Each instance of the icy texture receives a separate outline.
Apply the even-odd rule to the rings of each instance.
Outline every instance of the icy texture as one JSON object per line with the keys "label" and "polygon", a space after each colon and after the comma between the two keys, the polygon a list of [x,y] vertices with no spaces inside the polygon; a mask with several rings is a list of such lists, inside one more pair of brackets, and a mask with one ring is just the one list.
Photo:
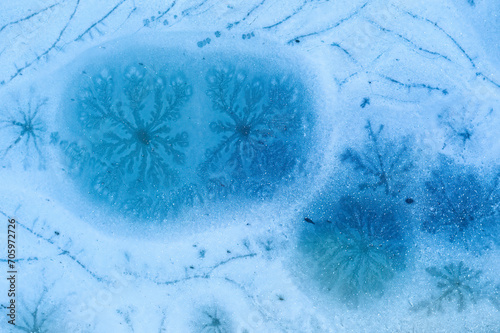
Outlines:
{"label": "icy texture", "polygon": [[30,98],[26,105],[19,104],[10,111],[6,110],[4,115],[6,117],[0,120],[1,128],[5,130],[6,136],[12,138],[8,145],[2,149],[2,158],[6,158],[8,154],[13,154],[17,157],[23,156],[23,167],[28,168],[32,163],[33,158],[38,160],[38,167],[43,169],[45,162],[40,146],[44,144],[44,139],[46,132],[46,126],[40,113],[43,113],[46,102],[46,100],[34,101]]}
{"label": "icy texture", "polygon": [[341,156],[341,161],[352,165],[354,169],[371,179],[363,182],[359,186],[360,191],[369,188],[375,189],[382,188],[387,194],[396,195],[406,185],[405,180],[408,176],[408,172],[412,169],[413,165],[410,146],[407,139],[400,139],[399,143],[394,137],[389,140],[381,140],[381,136],[384,128],[382,124],[375,132],[369,120],[366,126],[368,137],[368,142],[361,153],[351,148],[347,148]]}
{"label": "icy texture", "polygon": [[431,233],[442,233],[453,243],[459,243],[471,250],[476,250],[490,247],[492,242],[498,243],[500,234],[498,203],[500,202],[499,189],[500,174],[493,174],[490,178],[480,177],[475,170],[467,170],[466,166],[457,165],[442,156],[439,168],[432,171],[430,180],[426,182],[427,198],[429,202],[429,215],[423,224],[423,229]]}
{"label": "icy texture", "polygon": [[200,317],[193,322],[193,332],[220,333],[225,333],[234,331],[233,325],[225,312],[216,306],[207,307],[200,310],[200,313],[196,314]]}
{"label": "icy texture", "polygon": [[162,197],[164,192],[179,183],[179,168],[185,164],[186,157],[183,149],[189,145],[188,132],[175,130],[175,123],[181,116],[182,109],[191,94],[191,87],[179,77],[170,78],[160,75],[156,75],[136,66],[130,66],[125,72],[113,76],[105,70],[91,79],[89,85],[82,88],[77,114],[86,140],[85,145],[77,148],[81,153],[73,155],[73,143],[61,142],[60,145],[68,152],[70,163],[79,165],[78,175],[85,178],[89,185],[89,189],[99,196],[128,210],[148,214]]}
{"label": "icy texture", "polygon": [[[193,206],[235,198],[258,199],[271,198],[276,189],[291,184],[299,174],[304,174],[303,166],[307,161],[312,136],[306,132],[314,128],[313,107],[298,78],[289,74],[290,69],[268,68],[263,63],[258,71],[246,65],[212,65],[208,62],[191,68],[178,62],[180,51],[168,49],[166,60],[149,60],[152,49],[136,56],[143,62],[128,63],[118,66],[101,59],[90,61],[83,57],[82,71],[70,78],[77,87],[69,89],[70,103],[62,102],[63,117],[72,129],[67,131],[63,122],[60,127],[65,134],[53,133],[52,143],[60,148],[71,177],[78,179],[84,191],[124,212],[151,219],[166,217]],[[210,55],[216,63],[225,55]],[[262,60],[249,58],[248,63],[260,64]],[[104,58],[115,55],[120,51],[111,51]],[[113,50],[113,44],[102,47]],[[129,47],[120,52],[130,52]]]}
{"label": "icy texture", "polygon": [[362,298],[367,295],[374,295],[381,296],[385,284],[392,279],[395,273],[405,267],[405,261],[406,247],[401,227],[393,207],[388,203],[378,202],[372,198],[365,198],[341,197],[337,203],[326,203],[321,207],[329,211],[322,214],[327,220],[316,221],[306,218],[310,224],[303,232],[298,250],[303,253],[298,258],[304,271],[311,275],[310,280],[318,280],[325,293],[332,291],[345,302],[357,305]]}
{"label": "icy texture", "polygon": [[[166,0],[2,1],[0,11],[0,219],[17,219],[17,328],[6,323],[7,279],[0,283],[0,332],[338,332],[500,332],[499,231],[500,107],[500,2],[493,0],[370,0]],[[6,248],[7,228],[0,227],[0,248]],[[0,263],[6,273],[7,254],[4,250]]]}
{"label": "icy texture", "polygon": [[209,72],[207,94],[211,100],[213,109],[222,115],[221,119],[210,123],[210,130],[218,135],[220,139],[217,145],[207,150],[205,160],[200,167],[200,172],[212,184],[210,191],[212,196],[225,196],[227,192],[244,191],[246,195],[264,197],[275,187],[291,176],[294,169],[305,156],[303,152],[304,148],[301,130],[305,127],[310,127],[304,119],[308,113],[304,101],[305,97],[300,86],[293,79],[285,77],[267,78],[247,78],[244,73],[238,73],[231,69],[222,69]]}
{"label": "icy texture", "polygon": [[427,273],[439,281],[436,285],[440,290],[440,294],[434,298],[428,301],[422,301],[413,309],[417,311],[426,308],[429,314],[435,311],[443,311],[443,303],[449,302],[456,304],[458,313],[464,311],[467,307],[469,303],[476,303],[479,296],[478,283],[481,272],[472,270],[464,265],[463,261],[457,264],[452,263],[441,269],[434,267],[430,267],[426,269]]}

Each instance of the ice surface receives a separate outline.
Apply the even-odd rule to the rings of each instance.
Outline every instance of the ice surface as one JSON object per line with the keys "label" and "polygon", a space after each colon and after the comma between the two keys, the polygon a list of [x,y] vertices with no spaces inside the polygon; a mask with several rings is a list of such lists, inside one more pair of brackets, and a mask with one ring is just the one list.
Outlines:
{"label": "ice surface", "polygon": [[[0,4],[0,213],[6,224],[0,230],[4,251],[0,261],[7,275],[7,218],[17,219],[17,326],[8,325],[5,315],[0,323],[0,332],[495,332],[500,331],[500,133],[500,20],[500,2],[493,0],[402,1],[252,0],[95,1],[91,0],[54,1],[27,0]],[[2,313],[6,313],[8,286],[6,279],[0,285]]]}
{"label": "ice surface", "polygon": [[53,131],[53,142],[62,152],[70,177],[80,179],[78,186],[95,197],[139,218],[156,219],[167,217],[193,206],[199,206],[213,202],[247,199],[263,200],[272,197],[277,188],[286,186],[305,174],[304,166],[309,158],[314,130],[314,104],[305,89],[294,64],[287,68],[261,53],[259,59],[247,54],[242,55],[210,52],[195,49],[191,56],[170,38],[151,45],[136,45],[131,49],[131,40],[108,44],[86,54],[69,66],[74,74],[69,79],[70,84],[60,103],[61,133]]}

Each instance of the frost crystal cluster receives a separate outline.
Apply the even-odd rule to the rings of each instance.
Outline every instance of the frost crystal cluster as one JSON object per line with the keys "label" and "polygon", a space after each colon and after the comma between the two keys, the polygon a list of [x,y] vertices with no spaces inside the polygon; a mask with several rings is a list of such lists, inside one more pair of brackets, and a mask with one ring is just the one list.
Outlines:
{"label": "frost crystal cluster", "polygon": [[437,311],[443,312],[445,304],[452,303],[458,312],[462,312],[467,308],[468,304],[475,304],[481,293],[479,282],[482,271],[476,271],[466,266],[463,261],[458,263],[451,263],[441,268],[432,266],[426,269],[427,273],[437,281],[436,286],[439,291],[433,298],[420,302],[412,309],[417,311],[426,309],[428,314]]}
{"label": "frost crystal cluster", "polygon": [[215,196],[223,196],[235,191],[239,192],[244,191],[253,195],[264,196],[282,181],[286,181],[295,169],[300,165],[299,158],[304,149],[301,145],[301,129],[306,123],[304,118],[307,114],[302,103],[304,97],[295,82],[289,78],[273,78],[265,80],[261,77],[252,77],[242,72],[236,72],[232,69],[224,68],[209,72],[207,94],[211,101],[217,120],[210,123],[210,129],[217,137],[217,143],[206,151],[206,158],[201,167],[202,176],[212,184],[210,193]]}
{"label": "frost crystal cluster", "polygon": [[348,196],[340,198],[337,203],[326,207],[328,219],[311,223],[304,229],[300,245],[302,267],[321,287],[325,291],[335,293],[339,298],[347,303],[356,305],[363,296],[378,296],[382,295],[386,282],[393,278],[396,272],[404,268],[406,247],[401,226],[391,205],[369,198],[356,198]]}
{"label": "frost crystal cluster", "polygon": [[118,202],[133,209],[147,208],[161,198],[164,192],[179,182],[178,168],[185,163],[185,155],[183,151],[189,144],[187,132],[178,130],[175,124],[181,116],[181,110],[189,98],[191,91],[189,85],[180,78],[170,78],[150,72],[143,68],[131,65],[123,75],[115,78],[106,70],[89,80],[80,97],[81,104],[79,118],[83,127],[83,133],[96,160],[90,169],[88,176],[92,178],[93,191],[113,202]]}
{"label": "frost crystal cluster", "polygon": [[278,188],[289,185],[303,172],[312,137],[309,133],[313,125],[311,105],[300,80],[285,71],[270,69],[263,63],[257,66],[200,63],[190,66],[166,62],[156,67],[154,61],[132,62],[122,65],[108,63],[102,62],[84,67],[76,76],[77,88],[69,89],[69,102],[64,100],[67,123],[73,125],[69,134],[52,133],[52,143],[59,145],[64,152],[66,166],[70,172],[94,198],[127,212],[147,218],[161,218],[192,206],[214,203],[234,198],[255,199],[270,198]]}

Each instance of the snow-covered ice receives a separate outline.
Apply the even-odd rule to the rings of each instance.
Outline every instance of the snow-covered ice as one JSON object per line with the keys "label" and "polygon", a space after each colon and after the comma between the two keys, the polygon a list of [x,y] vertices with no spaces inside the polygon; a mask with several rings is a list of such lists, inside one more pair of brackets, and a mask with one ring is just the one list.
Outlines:
{"label": "snow-covered ice", "polygon": [[[8,278],[8,220],[16,219],[16,296],[7,296],[11,283],[5,278],[0,284],[1,332],[500,332],[500,32],[500,2],[493,0],[344,1],[314,0],[177,0],[167,1],[25,0],[0,4],[0,217],[0,267]],[[16,300],[16,327],[8,322],[11,298]]]}

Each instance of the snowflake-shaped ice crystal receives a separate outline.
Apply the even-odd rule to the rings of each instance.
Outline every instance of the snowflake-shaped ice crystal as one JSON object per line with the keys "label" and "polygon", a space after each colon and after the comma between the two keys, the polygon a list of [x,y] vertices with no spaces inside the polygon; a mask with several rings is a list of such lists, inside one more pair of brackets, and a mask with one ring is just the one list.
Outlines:
{"label": "snowflake-shaped ice crystal", "polygon": [[396,272],[404,267],[406,249],[402,231],[394,210],[387,204],[367,198],[358,199],[349,196],[341,198],[337,204],[330,207],[332,211],[324,216],[330,216],[328,220],[313,223],[311,219],[299,243],[299,248],[304,259],[302,264],[312,279],[318,282],[323,289],[334,292],[346,303],[356,305],[363,296],[381,296],[387,281],[394,277]]}
{"label": "snowflake-shaped ice crystal", "polygon": [[134,211],[139,211],[156,206],[162,200],[166,190],[177,184],[178,180],[177,167],[185,164],[185,154],[182,150],[189,145],[187,132],[177,129],[174,124],[181,118],[181,109],[191,96],[191,88],[182,78],[176,77],[168,80],[166,76],[147,69],[143,66],[129,66],[121,76],[105,69],[90,79],[80,95],[79,120],[86,143],[86,150],[90,155],[78,155],[95,161],[87,165],[86,176],[92,191],[102,198]]}
{"label": "snowflake-shaped ice crystal", "polygon": [[210,195],[223,197],[240,190],[248,195],[265,196],[270,194],[278,183],[291,178],[294,170],[299,167],[301,155],[304,151],[304,128],[308,126],[307,111],[304,107],[302,94],[296,81],[289,77],[285,78],[254,77],[230,68],[220,68],[211,71],[208,76],[208,89],[207,94],[211,100],[216,119],[210,123],[210,129],[216,136],[213,147],[207,150],[205,159],[200,168],[200,174],[208,181]]}
{"label": "snowflake-shaped ice crystal", "polygon": [[[43,169],[45,160],[41,150],[41,146],[44,142],[44,135],[46,131],[46,126],[44,122],[41,118],[40,112],[47,102],[46,98],[34,101],[30,95],[29,101],[23,106],[19,101],[14,115],[8,111],[9,116],[0,120],[0,129],[5,130],[5,133],[10,132],[13,138],[7,145],[0,156],[4,159],[11,151],[18,149],[21,154],[25,156],[23,161],[24,169],[29,168],[31,159],[38,159],[39,167]],[[31,90],[30,94],[34,94]]]}
{"label": "snowflake-shaped ice crystal", "polygon": [[481,271],[477,271],[467,267],[462,261],[457,264],[452,263],[439,268],[433,266],[426,269],[427,273],[437,280],[436,286],[440,291],[435,296],[428,300],[422,301],[411,309],[417,311],[427,309],[427,313],[430,314],[436,311],[444,311],[443,305],[447,303],[455,303],[457,307],[457,312],[462,312],[470,303],[475,304],[480,294],[479,281],[481,275]]}

